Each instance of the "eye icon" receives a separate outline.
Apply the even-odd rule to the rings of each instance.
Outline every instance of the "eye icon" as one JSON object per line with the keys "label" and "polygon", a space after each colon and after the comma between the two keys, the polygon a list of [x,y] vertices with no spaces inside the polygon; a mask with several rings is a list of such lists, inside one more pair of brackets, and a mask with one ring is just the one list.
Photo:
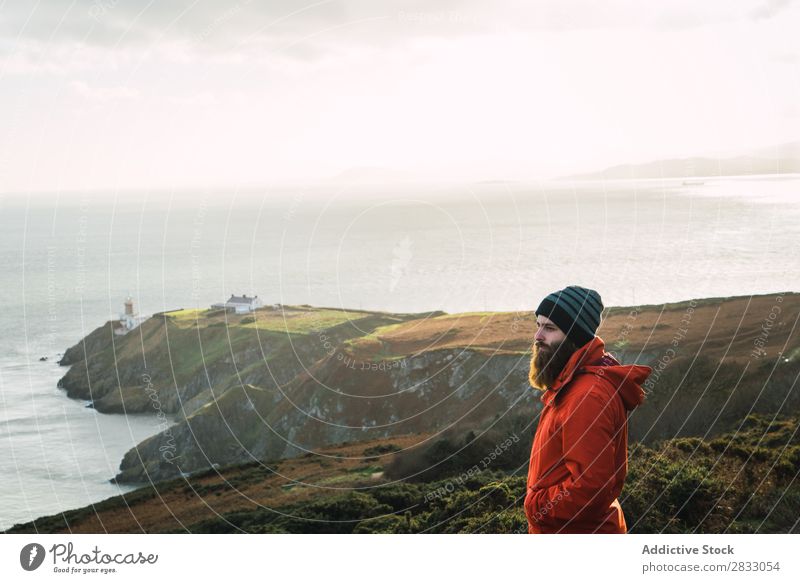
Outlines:
{"label": "eye icon", "polygon": [[30,543],[23,547],[20,553],[20,563],[23,569],[27,571],[32,571],[37,569],[43,563],[45,556],[45,550],[42,545],[35,543]]}

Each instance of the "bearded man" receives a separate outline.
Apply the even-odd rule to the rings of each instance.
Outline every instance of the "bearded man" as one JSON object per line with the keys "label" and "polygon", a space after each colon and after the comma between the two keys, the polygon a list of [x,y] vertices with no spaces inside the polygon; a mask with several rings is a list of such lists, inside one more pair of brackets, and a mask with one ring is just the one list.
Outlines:
{"label": "bearded man", "polygon": [[573,285],[545,296],[535,313],[537,326],[530,365],[529,379],[531,386],[543,392],[540,398],[543,405],[532,446],[524,507],[530,533],[627,533],[627,527],[622,509],[617,499],[623,487],[627,471],[627,444],[628,414],[644,401],[644,392],[641,386],[653,369],[639,365],[622,366],[605,348],[604,341],[595,334],[601,322],[603,306],[599,292]]}

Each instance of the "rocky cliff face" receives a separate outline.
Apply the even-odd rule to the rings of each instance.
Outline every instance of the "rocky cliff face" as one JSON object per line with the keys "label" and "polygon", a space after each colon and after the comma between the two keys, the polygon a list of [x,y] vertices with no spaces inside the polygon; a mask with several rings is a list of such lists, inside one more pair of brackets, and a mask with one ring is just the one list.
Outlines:
{"label": "rocky cliff face", "polygon": [[329,355],[283,388],[262,389],[251,385],[231,388],[169,429],[147,440],[126,454],[116,480],[124,482],[147,482],[167,479],[211,466],[294,457],[334,444],[443,430],[454,424],[467,423],[479,424],[499,414],[526,409],[534,416],[538,401],[527,383],[527,359],[515,354],[494,354],[471,350],[446,349],[426,352],[382,371],[379,363],[354,363]]}

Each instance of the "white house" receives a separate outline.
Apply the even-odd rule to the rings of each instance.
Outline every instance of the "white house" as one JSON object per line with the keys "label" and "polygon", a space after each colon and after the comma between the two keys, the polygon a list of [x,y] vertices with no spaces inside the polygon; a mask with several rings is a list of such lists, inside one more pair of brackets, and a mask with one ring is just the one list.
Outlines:
{"label": "white house", "polygon": [[211,308],[224,309],[232,309],[238,314],[242,314],[251,312],[263,306],[263,301],[256,296],[249,297],[245,294],[241,296],[232,295],[226,302],[212,304]]}

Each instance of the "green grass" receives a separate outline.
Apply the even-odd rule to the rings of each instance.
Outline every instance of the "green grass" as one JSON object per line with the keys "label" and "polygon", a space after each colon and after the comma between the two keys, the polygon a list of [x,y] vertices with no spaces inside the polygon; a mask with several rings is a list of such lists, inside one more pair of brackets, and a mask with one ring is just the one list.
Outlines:
{"label": "green grass", "polygon": [[399,323],[381,326],[368,333],[358,337],[349,339],[344,341],[345,345],[356,348],[363,347],[376,342],[381,342],[380,336],[384,336],[394,331],[399,329],[407,323],[405,322],[401,322]]}
{"label": "green grass", "polygon": [[375,465],[369,465],[367,466],[354,468],[349,472],[352,474],[356,474],[365,476],[370,477],[373,473],[382,472],[384,467]]}
{"label": "green grass", "polygon": [[796,347],[793,351],[792,350],[788,356],[784,355],[783,354],[784,357],[787,362],[791,362],[797,360],[800,356],[800,347]]}
{"label": "green grass", "polygon": [[172,322],[182,328],[193,326],[198,320],[201,325],[206,323],[206,315],[211,309],[191,308],[170,312],[166,315]]}
{"label": "green grass", "polygon": [[[226,313],[215,310],[194,308],[175,311],[168,314],[169,320],[179,328],[185,329],[197,326],[204,327],[219,326],[231,328],[239,328],[252,329],[293,334],[308,334],[316,330],[324,330],[349,321],[358,320],[365,317],[363,313],[343,310],[325,309],[296,310],[292,309],[287,309],[286,313],[280,311],[262,310],[245,314]],[[213,317],[208,316],[213,312]]]}
{"label": "green grass", "polygon": [[255,321],[241,325],[241,327],[261,330],[299,334],[309,334],[316,330],[324,330],[346,322],[364,318],[364,313],[324,309],[318,310],[303,311],[298,314],[289,314],[285,315],[281,312],[254,312]]}

